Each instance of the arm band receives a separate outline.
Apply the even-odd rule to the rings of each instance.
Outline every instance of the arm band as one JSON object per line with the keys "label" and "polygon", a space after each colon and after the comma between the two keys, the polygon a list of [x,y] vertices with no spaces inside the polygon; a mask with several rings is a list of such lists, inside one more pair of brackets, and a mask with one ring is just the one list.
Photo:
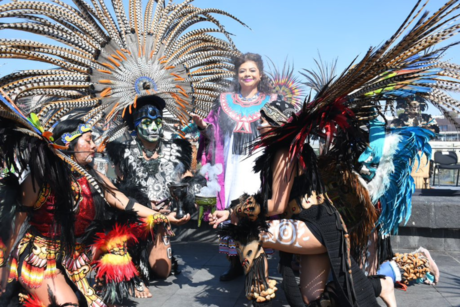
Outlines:
{"label": "arm band", "polygon": [[133,198],[129,198],[129,201],[126,207],[125,206],[125,211],[133,211],[133,208],[136,202]]}
{"label": "arm band", "polygon": [[16,208],[16,212],[25,213],[32,213],[34,211],[34,207],[30,206],[25,206],[18,202]]}

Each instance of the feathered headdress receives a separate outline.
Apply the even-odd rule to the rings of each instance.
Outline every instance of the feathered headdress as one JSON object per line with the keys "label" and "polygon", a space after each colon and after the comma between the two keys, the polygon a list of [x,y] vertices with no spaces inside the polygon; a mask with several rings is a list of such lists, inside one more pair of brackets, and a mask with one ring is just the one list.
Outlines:
{"label": "feathered headdress", "polygon": [[[439,60],[446,49],[456,44],[451,44],[445,47],[436,49],[436,45],[459,33],[460,24],[451,22],[460,8],[456,0],[447,3],[432,15],[422,11],[426,4],[417,4],[393,36],[378,48],[370,48],[362,60],[356,63],[351,63],[348,68],[337,77],[332,76],[329,70],[324,70],[319,74],[312,74],[308,82],[317,92],[313,100],[305,104],[300,112],[287,124],[272,130],[268,137],[262,141],[261,146],[278,146],[280,141],[289,144],[291,160],[297,159],[303,166],[301,151],[312,135],[325,138],[325,153],[329,150],[334,136],[340,131],[356,131],[350,127],[362,125],[379,116],[380,110],[385,104],[393,104],[396,98],[410,96],[416,94],[423,97],[427,97],[449,118],[447,108],[458,110],[460,103],[446,94],[444,90],[460,90],[459,84],[454,80],[459,78],[460,66]],[[413,24],[413,29],[406,31]]]}
{"label": "feathered headdress", "polygon": [[281,71],[269,57],[270,69],[268,73],[270,80],[272,84],[273,92],[274,93],[282,97],[283,100],[291,104],[296,110],[300,109],[302,101],[302,97],[304,96],[304,88],[298,77],[294,75],[294,66],[288,64],[286,60]]}
{"label": "feathered headdress", "polygon": [[[75,0],[73,6],[58,0],[51,3],[40,1],[9,2],[0,6],[0,18],[15,18],[13,22],[2,23],[0,28],[33,33],[51,38],[52,43],[17,39],[0,39],[0,58],[29,59],[32,65],[36,60],[54,65],[53,69],[25,70],[10,74],[0,78],[0,93],[5,98],[0,101],[0,116],[17,124],[17,131],[45,141],[50,144],[56,154],[90,179],[89,175],[61,151],[64,147],[56,145],[51,133],[53,125],[66,116],[77,116],[90,126],[101,120],[109,122],[121,113],[132,112],[139,97],[154,94],[165,100],[164,119],[188,124],[188,112],[192,111],[206,117],[216,96],[228,86],[228,79],[234,75],[232,58],[240,55],[228,33],[213,14],[225,15],[245,25],[233,16],[219,9],[201,9],[191,5],[192,0],[186,0],[178,5],[170,2],[149,0],[142,15],[141,0],[130,0],[127,13],[120,0],[112,1],[110,10],[104,1],[94,0],[90,2]],[[116,125],[104,134],[100,150],[108,142],[120,136],[127,128],[122,125]],[[20,109],[18,102],[33,96],[40,96],[46,99],[33,99],[33,103]],[[196,28],[196,24],[206,22],[210,27]],[[213,33],[220,34],[223,38],[215,37]]]}
{"label": "feathered headdress", "polygon": [[[240,55],[226,30],[212,14],[225,15],[243,24],[233,16],[219,9],[201,9],[191,5],[192,0],[187,0],[179,4],[174,4],[170,0],[166,6],[164,0],[149,0],[143,14],[140,0],[130,0],[127,13],[121,0],[112,1],[113,15],[104,1],[95,1],[74,0],[74,6],[55,0],[53,4],[42,1],[11,2],[0,6],[0,18],[19,17],[15,22],[1,24],[1,29],[11,29],[42,35],[52,39],[57,44],[51,44],[19,39],[0,39],[0,57],[25,59],[53,64],[57,69],[26,70],[4,76],[0,80],[0,88],[15,102],[21,98],[39,95],[53,97],[52,101],[38,103],[38,117],[46,130],[73,109],[86,108],[87,112],[83,119],[93,124],[102,119],[109,122],[118,112],[131,112],[139,96],[155,94],[166,100],[166,118],[186,124],[188,120],[187,112],[192,111],[206,117],[215,98],[227,85],[225,79],[233,76],[232,58]],[[190,30],[194,26],[204,22],[213,26]],[[225,39],[215,37],[212,33],[224,34]]]}

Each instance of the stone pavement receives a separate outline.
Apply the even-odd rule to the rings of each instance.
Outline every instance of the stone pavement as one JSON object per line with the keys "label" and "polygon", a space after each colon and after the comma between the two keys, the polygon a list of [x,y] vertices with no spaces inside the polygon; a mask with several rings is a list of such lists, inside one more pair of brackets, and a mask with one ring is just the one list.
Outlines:
{"label": "stone pavement", "polygon": [[[243,285],[244,277],[225,283],[218,280],[220,274],[227,269],[228,263],[223,255],[217,253],[218,247],[217,243],[187,242],[173,242],[174,252],[179,261],[182,272],[179,276],[171,276],[163,281],[156,280],[151,282],[149,288],[153,295],[152,299],[133,299],[125,302],[123,306],[150,307],[168,307],[183,306],[190,307],[207,306],[230,307],[249,306],[248,302],[243,293]],[[433,251],[432,255],[441,270],[441,281],[437,286],[419,285],[410,286],[407,291],[396,290],[396,297],[399,307],[417,307],[434,306],[438,307],[451,306],[460,307],[460,252],[439,252]],[[270,278],[280,280],[280,275],[276,272],[277,260],[274,256],[269,262],[270,272]],[[283,291],[279,290],[273,306],[287,306]],[[407,252],[402,249],[397,252]],[[385,306],[380,299],[381,306]]]}

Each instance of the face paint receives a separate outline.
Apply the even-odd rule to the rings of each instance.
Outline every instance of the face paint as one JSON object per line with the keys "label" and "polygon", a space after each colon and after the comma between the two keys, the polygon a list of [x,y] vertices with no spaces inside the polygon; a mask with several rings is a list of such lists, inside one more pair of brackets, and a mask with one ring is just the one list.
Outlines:
{"label": "face paint", "polygon": [[74,150],[75,151],[74,156],[77,163],[84,166],[92,162],[94,158],[95,154],[96,146],[92,138],[92,132],[88,132],[79,137],[75,147]]}
{"label": "face paint", "polygon": [[149,142],[154,143],[152,142],[157,142],[162,134],[163,130],[162,119],[160,118],[153,120],[149,118],[143,118],[137,127],[137,130],[140,137],[146,141]]}

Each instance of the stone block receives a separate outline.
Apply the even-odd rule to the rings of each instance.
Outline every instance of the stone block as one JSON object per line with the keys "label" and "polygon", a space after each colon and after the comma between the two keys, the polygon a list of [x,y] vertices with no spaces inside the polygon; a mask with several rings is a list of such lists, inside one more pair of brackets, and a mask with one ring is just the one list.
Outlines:
{"label": "stone block", "polygon": [[416,228],[401,228],[398,235],[395,235],[391,237],[393,248],[404,249],[414,249],[422,246],[430,250],[444,250],[444,230],[440,229]]}
{"label": "stone block", "polygon": [[460,200],[456,200],[459,201],[455,204],[446,204],[441,203],[434,205],[435,221],[435,228],[456,229],[460,229]]}
{"label": "stone block", "polygon": [[445,230],[444,247],[447,252],[448,251],[460,251],[460,229],[447,229]]}
{"label": "stone block", "polygon": [[424,203],[412,202],[412,213],[410,218],[408,222],[404,226],[404,223],[401,223],[401,226],[413,228],[413,227],[420,228],[435,228],[435,214],[434,205],[430,203]]}

